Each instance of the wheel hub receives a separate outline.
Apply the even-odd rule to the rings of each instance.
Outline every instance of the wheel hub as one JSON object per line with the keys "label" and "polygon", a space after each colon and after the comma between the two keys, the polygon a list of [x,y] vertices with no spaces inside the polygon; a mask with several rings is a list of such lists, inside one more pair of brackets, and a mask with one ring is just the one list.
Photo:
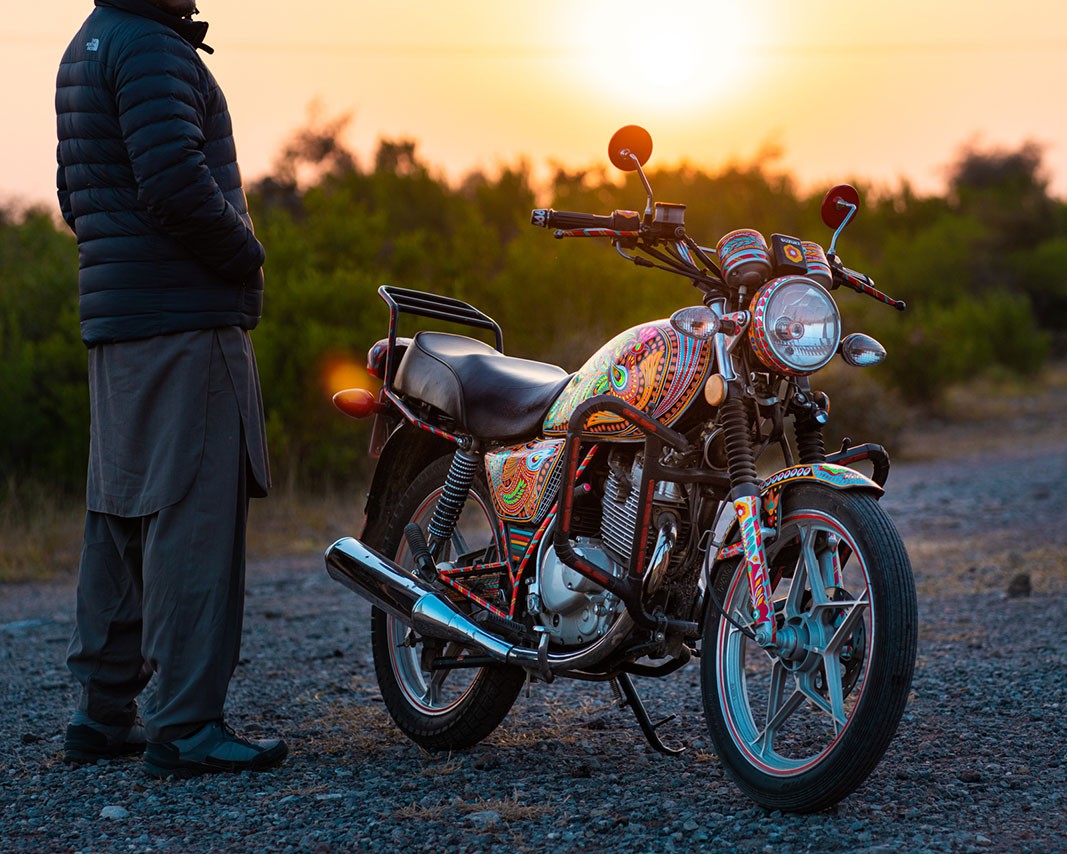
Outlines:
{"label": "wheel hub", "polygon": [[[780,611],[776,616],[777,621],[775,647],[779,660],[786,669],[795,673],[818,671],[821,667],[825,650],[847,614],[846,609],[811,609],[811,593],[806,591],[803,602],[804,613],[787,618]],[[866,642],[865,631],[861,623],[840,650],[839,657],[842,667],[842,681],[845,694],[850,692],[858,677]],[[853,596],[844,588],[835,588],[832,593],[832,601],[849,601]],[[825,697],[826,691],[825,677],[820,673],[816,677],[817,688]],[[784,606],[784,600],[780,600],[780,607]]]}

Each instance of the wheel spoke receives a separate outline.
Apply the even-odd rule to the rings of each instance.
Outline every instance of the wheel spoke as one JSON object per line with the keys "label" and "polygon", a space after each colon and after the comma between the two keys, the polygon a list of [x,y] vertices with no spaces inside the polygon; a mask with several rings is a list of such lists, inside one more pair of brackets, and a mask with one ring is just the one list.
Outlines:
{"label": "wheel spoke", "polygon": [[[764,728],[752,742],[761,756],[766,756],[769,752],[773,752],[774,739],[780,727],[804,701],[804,695],[796,686],[796,680],[777,659],[772,666],[771,683],[768,698],[766,721]],[[790,678],[793,678],[794,689],[786,694]]]}
{"label": "wheel spoke", "polygon": [[820,710],[829,716],[833,717],[833,710],[829,702],[819,692],[814,684],[814,674],[808,673],[798,678],[797,683],[797,689],[814,705]]}
{"label": "wheel spoke", "polygon": [[451,543],[453,550],[453,554],[457,556],[467,554],[470,550],[465,536],[458,524],[454,531],[451,539]]}
{"label": "wheel spoke", "polygon": [[801,532],[801,544],[786,604],[786,617],[797,616],[805,611],[804,592],[810,586],[814,586],[811,581],[813,567],[816,571],[816,579],[818,572],[818,563],[814,550],[814,544],[815,530],[806,526]]}
{"label": "wheel spoke", "polygon": [[839,609],[850,608],[841,622],[836,628],[833,635],[827,643],[823,654],[838,656],[846,640],[852,636],[869,605],[868,598],[869,592],[865,592],[860,598],[850,601],[841,601],[829,603],[824,608],[832,607]]}
{"label": "wheel spoke", "polygon": [[824,654],[822,657],[824,674],[826,681],[826,687],[829,698],[834,734],[836,735],[847,722],[844,706],[843,675],[840,660],[836,654]]}
{"label": "wheel spoke", "polygon": [[[445,683],[453,670],[446,668],[438,668],[430,673],[429,678],[425,683],[426,687],[421,698],[424,703],[433,707],[440,705]],[[449,641],[440,652],[440,657],[454,657],[460,654],[463,648],[460,644]]]}

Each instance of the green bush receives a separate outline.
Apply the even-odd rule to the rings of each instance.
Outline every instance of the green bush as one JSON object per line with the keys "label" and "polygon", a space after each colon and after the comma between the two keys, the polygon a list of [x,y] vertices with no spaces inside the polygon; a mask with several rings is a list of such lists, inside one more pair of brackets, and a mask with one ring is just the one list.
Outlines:
{"label": "green bush", "polygon": [[[388,314],[376,291],[381,283],[432,291],[466,300],[497,319],[503,328],[507,353],[576,368],[609,337],[632,324],[666,315],[700,296],[684,279],[627,264],[601,241],[559,241],[527,224],[535,196],[526,166],[470,176],[456,187],[431,173],[410,141],[383,141],[371,170],[362,170],[337,139],[344,120],[300,132],[285,149],[275,174],[250,189],[250,206],[267,252],[265,314],[253,337],[260,362],[275,482],[288,488],[343,489],[366,475],[368,425],[345,418],[330,405],[330,395],[344,385],[374,385],[363,373],[367,348],[387,331]],[[899,429],[900,403],[934,403],[948,385],[989,370],[1033,375],[1049,353],[1049,335],[1067,331],[1067,206],[1048,195],[1037,148],[1026,146],[1017,153],[964,151],[945,198],[919,196],[909,187],[875,193],[864,186],[865,206],[839,245],[846,264],[870,272],[885,291],[910,303],[903,315],[853,292],[835,291],[848,331],[870,331],[890,351],[886,364],[873,371],[832,370],[814,378],[834,399],[832,427],[857,439],[887,442]],[[73,494],[83,487],[88,434],[85,352],[78,332],[76,251],[72,236],[45,211],[0,212],[0,428],[5,438],[0,454],[4,482],[36,480]],[[685,166],[649,172],[659,200],[687,203],[687,228],[701,244],[713,246],[724,232],[744,226],[829,243],[818,214],[822,193],[802,195],[790,177],[750,163],[711,173]],[[645,206],[638,178],[595,170],[557,174],[538,204],[601,213]],[[408,319],[400,334],[410,334],[418,323]]]}

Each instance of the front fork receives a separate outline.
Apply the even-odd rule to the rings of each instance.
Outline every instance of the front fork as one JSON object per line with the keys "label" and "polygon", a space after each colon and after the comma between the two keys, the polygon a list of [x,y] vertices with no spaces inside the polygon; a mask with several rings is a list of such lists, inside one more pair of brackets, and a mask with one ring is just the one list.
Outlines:
{"label": "front fork", "polygon": [[[720,331],[714,338],[717,362],[727,387],[727,395],[720,408],[731,481],[734,513],[737,519],[749,583],[754,635],[758,644],[765,649],[775,646],[776,634],[771,585],[762,533],[762,506],[749,421],[739,379],[733,368],[732,341]],[[717,300],[708,305],[718,316],[723,317],[724,305]]]}
{"label": "front fork", "polygon": [[762,514],[761,499],[759,495],[737,497],[732,504],[738,521],[740,536],[749,583],[754,636],[757,643],[764,648],[774,647],[776,643],[776,627],[772,602],[772,589],[763,540],[761,520]]}

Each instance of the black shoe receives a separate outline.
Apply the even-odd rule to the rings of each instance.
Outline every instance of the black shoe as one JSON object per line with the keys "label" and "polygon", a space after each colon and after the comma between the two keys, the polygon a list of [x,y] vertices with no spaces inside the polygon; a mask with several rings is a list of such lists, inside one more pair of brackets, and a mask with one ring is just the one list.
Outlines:
{"label": "black shoe", "polygon": [[239,735],[221,720],[210,722],[188,737],[164,743],[149,743],[145,751],[144,766],[148,774],[158,777],[172,776],[185,778],[208,773],[254,771],[264,770],[280,764],[288,754],[287,746],[283,740],[252,740]]}
{"label": "black shoe", "polygon": [[83,712],[76,712],[66,730],[64,745],[64,761],[74,764],[83,764],[143,753],[146,746],[144,730],[138,721],[129,726],[118,726],[102,724],[92,720]]}

